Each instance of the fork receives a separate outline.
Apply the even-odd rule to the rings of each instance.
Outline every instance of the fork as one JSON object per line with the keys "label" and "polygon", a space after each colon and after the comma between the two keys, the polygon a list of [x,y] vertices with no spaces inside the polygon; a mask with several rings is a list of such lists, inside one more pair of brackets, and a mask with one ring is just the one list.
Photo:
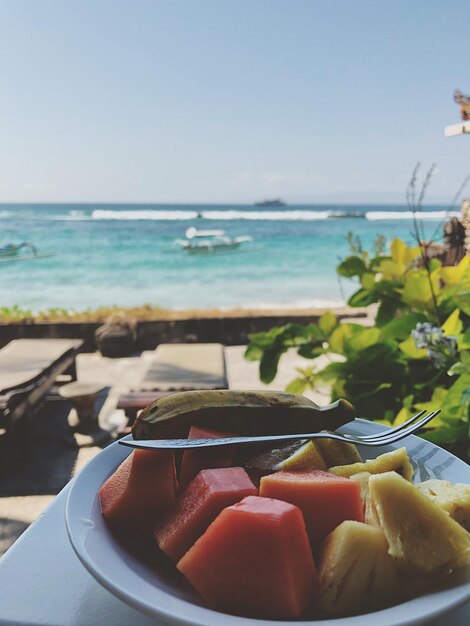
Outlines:
{"label": "fork", "polygon": [[118,442],[122,445],[140,449],[174,449],[203,448],[235,444],[300,440],[307,439],[317,439],[321,438],[332,439],[364,446],[378,446],[390,444],[406,437],[415,432],[429,422],[441,412],[436,410],[423,417],[426,411],[422,411],[402,424],[394,428],[388,428],[375,435],[366,435],[366,436],[342,434],[334,432],[319,432],[304,434],[292,434],[257,436],[241,436],[217,438],[185,439],[132,440],[122,440]]}

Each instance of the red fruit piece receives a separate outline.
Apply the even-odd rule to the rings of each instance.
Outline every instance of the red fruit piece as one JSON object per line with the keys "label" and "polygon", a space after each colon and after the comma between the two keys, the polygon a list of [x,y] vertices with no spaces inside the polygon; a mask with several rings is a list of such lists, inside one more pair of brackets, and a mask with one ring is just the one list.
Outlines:
{"label": "red fruit piece", "polygon": [[[227,446],[213,447],[197,449],[186,449],[183,454],[181,466],[180,479],[180,490],[184,489],[202,469],[221,468],[232,466],[236,451],[236,445],[229,445]],[[191,426],[187,439],[228,437],[233,435],[227,433],[196,426]]]}
{"label": "red fruit piece", "polygon": [[298,470],[296,471],[281,471],[271,475],[263,477],[260,484],[260,496],[275,498],[294,504],[300,508],[304,516],[307,532],[314,547],[318,546],[321,541],[341,523],[346,520],[363,521],[363,507],[359,482],[337,476],[321,470]]}
{"label": "red fruit piece", "polygon": [[206,529],[215,518],[224,508],[237,502],[248,495],[257,495],[257,490],[243,468],[219,468],[202,470],[178,498],[176,508],[172,514],[155,529],[155,538],[160,548],[164,552],[173,560],[177,562]]}
{"label": "red fruit piece", "polygon": [[174,507],[176,500],[176,476],[174,454],[170,451],[157,451],[135,450],[121,464],[102,486],[99,491],[99,497],[102,514],[106,521],[114,531],[128,534],[135,532],[151,533],[156,523]]}
{"label": "red fruit piece", "polygon": [[318,592],[317,575],[302,514],[298,507],[278,500],[250,496],[238,503],[223,510],[207,530],[177,564],[178,569],[185,575],[211,608],[225,612],[251,617],[279,619],[299,617]]}

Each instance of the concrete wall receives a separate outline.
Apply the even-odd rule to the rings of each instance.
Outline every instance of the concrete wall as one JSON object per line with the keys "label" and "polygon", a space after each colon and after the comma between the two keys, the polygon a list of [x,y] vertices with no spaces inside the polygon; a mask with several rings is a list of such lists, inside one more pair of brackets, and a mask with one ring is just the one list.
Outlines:
{"label": "concrete wall", "polygon": [[[291,323],[307,324],[318,320],[318,316],[295,316],[291,315],[279,316],[244,317],[196,318],[171,320],[139,321],[137,325],[137,350],[151,350],[161,343],[219,342],[225,345],[243,345],[247,343],[249,334],[268,330],[272,327]],[[102,323],[89,323],[66,322],[62,323],[18,323],[0,324],[0,348],[16,338],[82,338],[85,342],[84,351],[96,351],[96,345],[94,335],[95,331]],[[364,317],[362,313],[357,313],[357,317]],[[355,316],[349,312],[347,317]],[[347,315],[338,315],[339,319]]]}

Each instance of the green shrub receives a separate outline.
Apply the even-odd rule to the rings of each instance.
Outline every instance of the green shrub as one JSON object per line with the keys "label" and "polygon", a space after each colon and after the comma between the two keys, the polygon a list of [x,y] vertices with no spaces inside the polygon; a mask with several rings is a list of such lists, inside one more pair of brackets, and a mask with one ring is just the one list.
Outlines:
{"label": "green shrub", "polygon": [[[419,247],[408,247],[402,240],[394,239],[389,254],[368,255],[355,240],[354,253],[339,264],[336,271],[340,276],[355,279],[360,286],[347,303],[353,307],[375,306],[374,326],[370,327],[353,323],[340,323],[331,312],[324,313],[317,324],[302,325],[290,324],[252,335],[245,355],[247,359],[259,361],[260,379],[267,384],[275,378],[280,357],[290,348],[295,348],[300,356],[314,360],[311,366],[298,369],[298,376],[286,387],[289,392],[301,393],[326,383],[330,386],[332,400],[344,397],[355,405],[360,417],[397,424],[405,420],[418,410],[441,408],[443,413],[432,422],[425,435],[428,439],[444,444],[459,444],[467,452],[469,437],[470,377],[470,275],[468,254],[456,267],[443,267],[439,260],[419,259],[423,252]],[[317,360],[320,355],[339,355],[323,368]]]}

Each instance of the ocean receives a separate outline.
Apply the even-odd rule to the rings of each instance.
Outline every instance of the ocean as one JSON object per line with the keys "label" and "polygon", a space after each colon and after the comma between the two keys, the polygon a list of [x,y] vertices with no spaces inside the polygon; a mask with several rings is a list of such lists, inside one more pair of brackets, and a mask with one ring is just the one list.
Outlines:
{"label": "ocean", "polygon": [[[148,304],[172,309],[293,308],[341,306],[356,287],[352,281],[338,279],[334,268],[349,252],[346,234],[349,230],[361,238],[364,248],[371,249],[377,234],[384,235],[388,241],[397,236],[412,244],[412,215],[405,206],[343,206],[321,205],[274,207],[270,208],[240,205],[146,205],[0,204],[0,246],[10,243],[32,242],[39,252],[53,255],[33,260],[0,260],[0,307],[17,305],[35,312],[57,307],[78,311],[113,305],[127,307]],[[253,241],[230,253],[190,255],[174,243],[191,226],[201,229],[222,229],[230,236],[250,235]],[[422,216],[426,236],[430,237],[446,218],[445,207],[423,207]]]}

